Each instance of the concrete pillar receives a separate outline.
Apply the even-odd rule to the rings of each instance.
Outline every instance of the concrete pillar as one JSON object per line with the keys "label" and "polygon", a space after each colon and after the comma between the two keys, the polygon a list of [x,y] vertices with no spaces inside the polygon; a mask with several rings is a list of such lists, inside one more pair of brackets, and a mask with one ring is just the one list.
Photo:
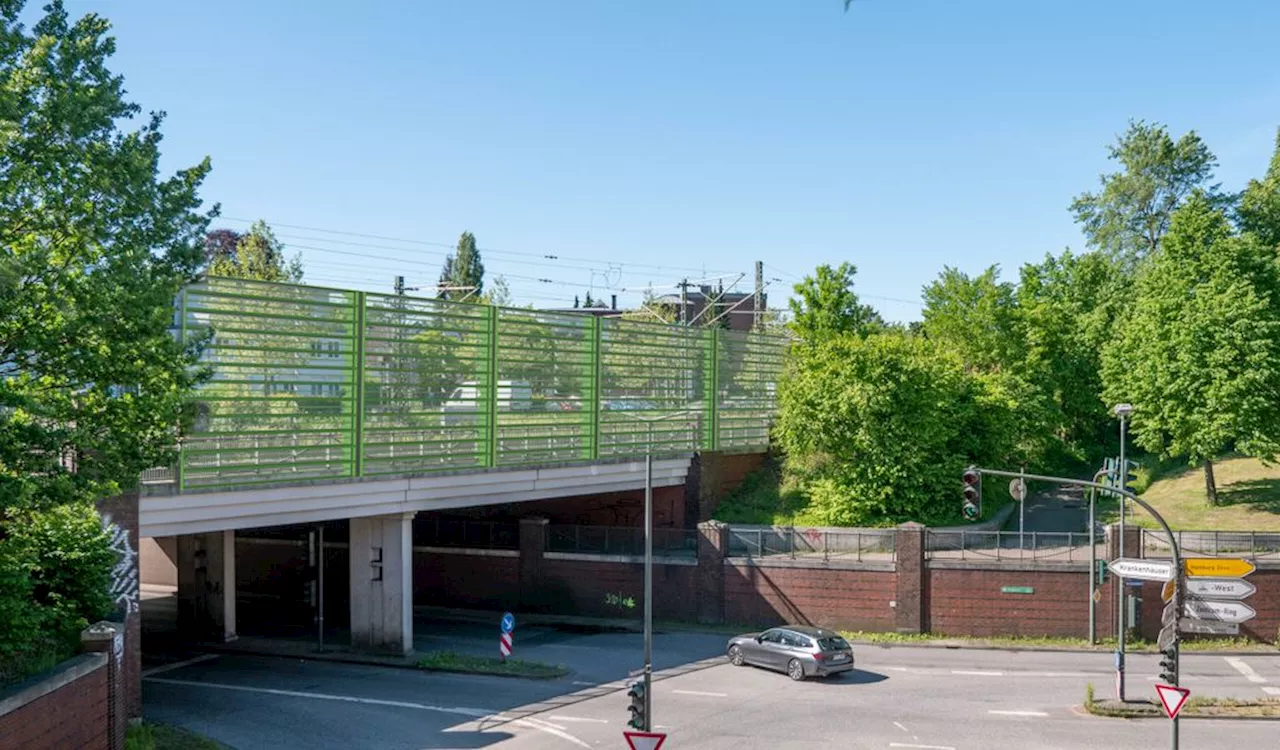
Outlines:
{"label": "concrete pillar", "polygon": [[130,716],[129,711],[128,686],[126,682],[127,661],[125,644],[126,638],[124,624],[103,621],[90,626],[81,632],[81,641],[85,651],[102,653],[108,657],[107,676],[107,703],[109,723],[108,747],[112,750],[123,748]]}
{"label": "concrete pillar", "polygon": [[179,632],[189,638],[227,642],[236,639],[236,598],[235,531],[227,530],[179,536],[177,546],[178,616]]}
{"label": "concrete pillar", "polygon": [[519,535],[519,578],[520,606],[522,611],[535,612],[545,608],[541,571],[544,552],[546,548],[549,520],[544,518],[525,518],[520,520]]}
{"label": "concrete pillar", "polygon": [[697,575],[697,621],[704,624],[719,624],[724,622],[725,594],[725,559],[727,552],[727,525],[713,521],[698,524],[697,557],[698,562]]}
{"label": "concrete pillar", "polygon": [[928,571],[925,565],[925,526],[910,521],[898,526],[895,540],[896,572],[895,625],[897,632],[915,634],[925,632],[927,602],[924,592]]}
{"label": "concrete pillar", "polygon": [[353,649],[377,653],[409,654],[413,649],[413,598],[412,523],[415,513],[398,514],[351,519],[349,525],[350,605],[351,645]]}

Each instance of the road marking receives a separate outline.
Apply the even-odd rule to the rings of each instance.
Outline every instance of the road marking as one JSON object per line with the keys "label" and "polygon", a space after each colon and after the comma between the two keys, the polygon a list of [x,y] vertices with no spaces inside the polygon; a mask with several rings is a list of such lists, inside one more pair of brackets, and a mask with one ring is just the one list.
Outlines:
{"label": "road marking", "polygon": [[1004,676],[1004,673],[1000,671],[986,671],[978,670],[972,671],[956,670],[952,670],[951,674],[957,675],[974,676]]}
{"label": "road marking", "polygon": [[597,683],[587,681],[572,681],[572,685],[587,686],[593,686]]}
{"label": "road marking", "polygon": [[590,723],[609,724],[608,720],[581,717],[577,717],[556,715],[548,716],[549,719],[559,721],[574,723],[574,722],[583,723]]}
{"label": "road marking", "polygon": [[730,697],[726,693],[683,690],[677,690],[679,689],[671,691],[676,694],[700,696],[713,697]]}
{"label": "road marking", "polygon": [[1280,696],[1280,687],[1264,686],[1263,685],[1262,690],[1270,695]]}
{"label": "road marking", "polygon": [[895,748],[913,748],[921,750],[955,750],[955,747],[945,746],[901,743],[891,742],[888,747]]}
{"label": "road marking", "polygon": [[352,696],[245,686],[220,683],[149,677],[146,681],[163,684],[179,685],[291,697],[405,708],[465,716],[471,719],[499,719],[554,735],[584,748],[592,748],[588,744],[559,728],[541,721],[509,717],[502,713],[464,707],[447,707],[404,701],[365,698]]}
{"label": "road marking", "polygon": [[893,721],[894,725],[898,728],[905,732],[909,731],[904,725],[896,721]]}
{"label": "road marking", "polygon": [[141,672],[140,675],[143,679],[154,675],[160,674],[218,658],[217,654],[205,654],[171,664],[157,666]]}
{"label": "road marking", "polygon": [[997,715],[1015,716],[1030,717],[1047,717],[1049,714],[1045,712],[1035,711],[1009,710],[989,710],[987,713]]}
{"label": "road marking", "polygon": [[1246,663],[1241,659],[1237,657],[1224,657],[1225,661],[1247,678],[1250,682],[1257,683],[1263,683],[1267,682],[1266,678],[1259,675]]}

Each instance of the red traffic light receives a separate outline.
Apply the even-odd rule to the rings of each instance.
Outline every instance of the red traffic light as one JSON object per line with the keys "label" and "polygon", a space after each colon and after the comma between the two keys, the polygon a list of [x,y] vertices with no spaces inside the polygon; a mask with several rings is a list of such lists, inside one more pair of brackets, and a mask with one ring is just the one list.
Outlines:
{"label": "red traffic light", "polygon": [[976,468],[971,466],[963,472],[963,480],[964,484],[970,487],[977,486],[980,482],[980,474]]}

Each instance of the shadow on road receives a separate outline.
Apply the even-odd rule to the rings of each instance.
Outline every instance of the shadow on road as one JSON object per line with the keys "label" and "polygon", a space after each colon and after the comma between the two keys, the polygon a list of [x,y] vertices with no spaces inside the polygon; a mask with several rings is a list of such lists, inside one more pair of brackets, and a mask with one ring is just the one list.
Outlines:
{"label": "shadow on road", "polygon": [[854,671],[839,674],[828,678],[821,682],[835,686],[844,685],[848,685],[871,684],[881,682],[889,679],[887,675],[860,669],[855,669]]}

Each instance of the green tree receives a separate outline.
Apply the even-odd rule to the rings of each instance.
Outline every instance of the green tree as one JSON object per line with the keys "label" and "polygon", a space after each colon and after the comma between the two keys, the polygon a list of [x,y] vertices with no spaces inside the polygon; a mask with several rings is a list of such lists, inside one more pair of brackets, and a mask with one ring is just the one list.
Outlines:
{"label": "green tree", "polygon": [[1174,141],[1165,126],[1136,120],[1109,150],[1109,158],[1121,164],[1122,171],[1101,175],[1099,192],[1080,194],[1070,206],[1090,245],[1121,261],[1130,270],[1143,258],[1155,253],[1169,228],[1172,214],[1195,190],[1202,190],[1216,202],[1224,199],[1210,183],[1218,161],[1194,130]]}
{"label": "green tree", "polygon": [[1113,342],[1104,352],[1103,373],[1107,402],[1134,404],[1132,428],[1139,446],[1167,457],[1183,457],[1193,464],[1203,462],[1208,501],[1217,502],[1212,460],[1226,449],[1272,459],[1280,449],[1280,311],[1280,276],[1274,247],[1265,246],[1255,234],[1234,235],[1228,219],[1208,195],[1196,194],[1174,215],[1162,249],[1139,273],[1134,309],[1120,323]]}
{"label": "green tree", "polygon": [[141,470],[170,463],[186,397],[201,375],[195,367],[198,346],[181,346],[170,333],[174,297],[203,262],[203,238],[210,216],[200,213],[197,191],[209,168],[208,161],[159,180],[160,114],[132,133],[119,130],[141,111],[124,99],[123,79],[106,68],[115,47],[106,19],[91,14],[71,23],[60,2],[53,2],[29,34],[19,22],[21,2],[0,3],[0,73],[5,93],[0,98],[0,150],[0,343],[0,494],[7,512],[22,506],[93,500],[135,485]]}
{"label": "green tree", "polygon": [[938,279],[924,288],[923,330],[928,338],[958,352],[965,364],[987,370],[1005,367],[1024,358],[1025,341],[1019,317],[1013,284],[999,281],[999,269],[993,266],[974,278],[952,267],[945,267]]}
{"label": "green tree", "polygon": [[958,356],[924,339],[893,334],[874,334],[864,337],[847,333],[829,336],[796,351],[779,386],[779,414],[774,433],[777,444],[787,452],[787,471],[799,480],[810,500],[810,511],[832,525],[886,525],[902,521],[942,522],[953,521],[958,511],[957,479],[967,462],[1002,461],[1010,456],[1009,423],[1012,417],[1009,401],[996,385],[968,372]]}
{"label": "green tree", "polygon": [[[231,254],[219,253],[214,256],[209,264],[209,275],[274,282],[300,283],[304,275],[300,257],[286,259],[283,246],[266,223],[260,220],[253,224],[245,234],[239,237]],[[206,246],[214,238],[215,233],[206,238]],[[220,234],[214,242],[223,239]]]}
{"label": "green tree", "polygon": [[788,302],[792,313],[791,329],[802,340],[808,342],[816,341],[824,336],[843,333],[865,335],[875,328],[879,317],[871,307],[861,304],[853,289],[856,267],[846,262],[834,268],[826,264],[818,266],[813,274],[794,286],[795,297]]}
{"label": "green tree", "polygon": [[469,296],[480,297],[484,290],[484,268],[474,235],[465,231],[460,237],[455,252],[447,256],[440,276],[437,297],[442,299],[461,300]]}
{"label": "green tree", "polygon": [[494,277],[491,283],[481,296],[481,299],[484,304],[500,307],[507,307],[512,305],[512,297],[509,286],[506,280],[503,276],[499,275]]}
{"label": "green tree", "polygon": [[1255,233],[1264,244],[1273,247],[1280,247],[1280,131],[1277,131],[1276,148],[1266,174],[1262,180],[1251,180],[1242,195],[1237,213],[1242,231]]}

